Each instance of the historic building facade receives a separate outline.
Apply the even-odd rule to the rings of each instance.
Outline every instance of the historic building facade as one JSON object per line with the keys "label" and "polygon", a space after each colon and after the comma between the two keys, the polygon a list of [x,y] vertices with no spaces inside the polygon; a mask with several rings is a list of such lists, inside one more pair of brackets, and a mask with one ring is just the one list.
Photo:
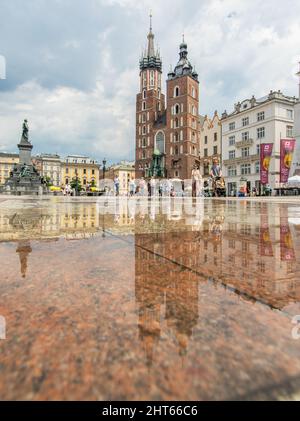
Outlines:
{"label": "historic building facade", "polygon": [[148,47],[140,61],[140,91],[137,96],[136,107],[136,177],[151,177],[149,176],[189,179],[195,162],[199,166],[199,141],[200,137],[199,114],[199,88],[198,75],[188,59],[187,44],[183,41],[180,47],[179,60],[174,70],[170,71],[168,75],[166,98],[162,91],[162,62],[159,52],[154,50],[154,36],[151,23],[148,38]]}
{"label": "historic building facade", "polygon": [[7,179],[10,177],[10,173],[13,169],[15,164],[19,164],[19,156],[18,154],[8,153],[0,153],[0,185],[4,185]]}
{"label": "historic building facade", "polygon": [[264,143],[269,143],[273,144],[273,150],[270,163],[269,178],[269,184],[272,189],[280,187],[280,139],[294,138],[294,108],[297,102],[297,98],[284,95],[281,91],[271,91],[268,95],[260,99],[254,97],[235,104],[234,111],[229,114],[225,111],[222,116],[221,122],[222,126],[222,145],[223,175],[225,176],[228,195],[236,195],[241,184],[246,184],[250,192],[254,187],[259,191],[263,191],[260,182],[260,145]]}
{"label": "historic building facade", "polygon": [[61,177],[63,186],[64,185],[70,184],[74,179],[78,179],[84,189],[90,185],[94,184],[96,188],[99,187],[99,164],[94,160],[90,158],[85,156],[75,155],[69,155],[61,164],[62,171],[62,175]]}
{"label": "historic building facade", "polygon": [[41,176],[48,179],[53,186],[60,187],[62,183],[61,176],[61,159],[59,155],[55,154],[41,154],[36,156],[33,160],[33,162]]}
{"label": "historic building facade", "polygon": [[200,129],[201,127],[200,136],[200,171],[202,176],[204,180],[208,180],[213,162],[213,158],[217,158],[221,164],[221,139],[222,135],[221,128],[221,121],[216,110],[212,118],[207,117],[209,116],[201,117],[200,115]]}

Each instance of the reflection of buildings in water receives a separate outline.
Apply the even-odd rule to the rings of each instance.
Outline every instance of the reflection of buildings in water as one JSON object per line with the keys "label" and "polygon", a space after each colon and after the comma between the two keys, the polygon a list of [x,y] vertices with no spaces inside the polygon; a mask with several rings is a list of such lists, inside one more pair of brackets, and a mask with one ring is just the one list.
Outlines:
{"label": "reflection of buildings in water", "polygon": [[28,263],[28,257],[32,250],[29,240],[25,240],[23,241],[19,241],[18,244],[16,251],[19,255],[19,257],[21,268],[21,274],[24,279],[26,276],[27,269]]}
{"label": "reflection of buildings in water", "polygon": [[[198,280],[192,272],[182,271],[180,267],[175,266],[164,261],[159,257],[160,249],[160,245],[164,243],[163,235],[156,234],[146,235],[135,235],[135,290],[139,321],[138,320],[139,336],[147,358],[148,365],[152,364],[155,348],[158,344],[161,334],[163,321],[166,321],[168,326],[175,336],[180,355],[184,355],[187,351],[188,344],[193,332],[193,328],[196,324],[198,319]],[[152,244],[153,248],[153,253],[144,249]]]}
{"label": "reflection of buildings in water", "polygon": [[[238,298],[252,302],[261,301],[272,308],[283,309],[290,304],[300,301],[300,285],[297,275],[298,265],[295,254],[299,240],[294,235],[286,219],[287,208],[277,209],[272,206],[267,206],[254,203],[244,206],[237,202],[224,209],[224,205],[206,205],[201,231],[170,232],[147,235],[135,235],[136,257],[136,297],[138,308],[140,338],[146,350],[148,361],[152,361],[155,347],[159,341],[163,327],[164,319],[175,335],[181,355],[185,353],[198,318],[198,281],[205,279],[215,283],[215,287],[228,288],[235,292]],[[262,229],[269,229],[268,236],[262,236]],[[267,253],[271,242],[273,253]],[[160,256],[164,256],[163,262]]]}
{"label": "reflection of buildings in water", "polygon": [[24,237],[37,238],[58,238],[63,235],[68,239],[72,239],[87,238],[94,235],[98,231],[100,223],[97,210],[96,204],[76,203],[64,203],[53,206],[27,209],[19,209],[12,213],[0,211],[0,229],[1,235],[0,240],[5,241],[17,240]]}

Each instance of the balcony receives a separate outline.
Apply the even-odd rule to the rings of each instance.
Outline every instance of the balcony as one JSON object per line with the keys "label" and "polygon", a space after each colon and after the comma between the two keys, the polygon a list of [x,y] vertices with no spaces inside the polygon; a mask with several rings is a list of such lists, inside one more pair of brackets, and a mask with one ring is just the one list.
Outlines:
{"label": "balcony", "polygon": [[254,140],[252,139],[246,139],[248,140],[243,140],[235,143],[236,148],[250,147],[251,146],[254,144]]}
{"label": "balcony", "polygon": [[235,165],[247,163],[252,163],[260,160],[260,158],[259,154],[254,154],[256,155],[250,155],[246,157],[237,157],[225,160],[223,160],[223,164],[226,165],[231,165],[235,164]]}

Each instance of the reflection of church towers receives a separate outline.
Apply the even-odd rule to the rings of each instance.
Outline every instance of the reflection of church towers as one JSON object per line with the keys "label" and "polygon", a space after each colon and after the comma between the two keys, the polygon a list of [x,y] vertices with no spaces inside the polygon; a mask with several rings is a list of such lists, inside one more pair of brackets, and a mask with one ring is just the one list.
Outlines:
{"label": "reflection of church towers", "polygon": [[[164,254],[162,248],[168,248],[169,234],[153,234],[151,235],[135,235],[135,267],[136,271],[135,280],[136,304],[137,302],[139,336],[146,355],[148,365],[151,365],[154,358],[154,354],[164,328],[169,328],[175,336],[180,356],[185,354],[193,332],[193,327],[197,324],[198,318],[198,277],[192,273],[164,260],[155,254],[155,249],[159,250],[159,254]],[[145,250],[143,247],[152,248],[153,252]]]}
{"label": "reflection of church towers", "polygon": [[21,267],[21,274],[24,279],[26,276],[27,269],[28,263],[28,256],[32,251],[31,245],[29,240],[25,240],[23,241],[19,241],[18,244],[16,251],[19,254],[19,258]]}

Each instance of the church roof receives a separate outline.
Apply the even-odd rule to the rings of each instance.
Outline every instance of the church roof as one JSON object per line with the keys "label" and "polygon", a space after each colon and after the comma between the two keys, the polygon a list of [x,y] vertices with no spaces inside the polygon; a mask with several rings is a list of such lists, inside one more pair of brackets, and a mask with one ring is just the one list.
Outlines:
{"label": "church roof", "polygon": [[172,79],[183,76],[188,75],[190,76],[197,81],[198,81],[198,75],[196,71],[188,59],[188,53],[187,44],[183,39],[183,41],[180,45],[179,60],[174,70],[169,72],[168,77],[170,79]]}

